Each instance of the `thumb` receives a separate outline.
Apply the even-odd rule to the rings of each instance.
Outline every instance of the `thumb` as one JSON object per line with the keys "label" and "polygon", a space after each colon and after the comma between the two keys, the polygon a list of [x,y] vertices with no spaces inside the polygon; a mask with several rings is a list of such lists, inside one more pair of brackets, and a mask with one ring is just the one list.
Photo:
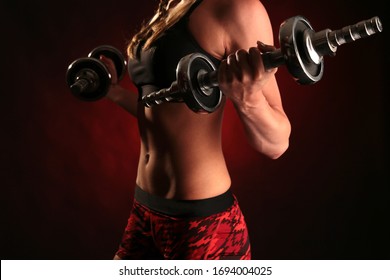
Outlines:
{"label": "thumb", "polygon": [[263,42],[259,41],[257,41],[257,45],[258,49],[262,52],[270,52],[276,50],[276,47],[271,45],[264,44]]}

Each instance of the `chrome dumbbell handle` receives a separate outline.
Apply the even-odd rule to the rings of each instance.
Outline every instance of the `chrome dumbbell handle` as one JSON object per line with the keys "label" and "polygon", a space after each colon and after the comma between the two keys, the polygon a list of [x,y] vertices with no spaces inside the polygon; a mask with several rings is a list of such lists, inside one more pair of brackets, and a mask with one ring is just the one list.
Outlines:
{"label": "chrome dumbbell handle", "polygon": [[374,17],[367,20],[361,21],[353,25],[350,25],[334,31],[327,29],[312,34],[310,43],[313,47],[318,56],[334,55],[338,47],[344,44],[348,43],[353,42],[359,39],[368,37],[374,34],[382,32],[383,28],[382,24],[379,17]]}
{"label": "chrome dumbbell handle", "polygon": [[359,22],[354,25],[347,26],[343,28],[329,33],[329,40],[333,46],[339,46],[343,44],[355,41],[361,38],[365,38],[372,35],[376,33],[382,32],[383,28],[382,24],[378,16],[371,19]]}
{"label": "chrome dumbbell handle", "polygon": [[145,106],[149,108],[155,105],[158,105],[164,102],[170,102],[174,100],[178,101],[182,101],[181,100],[180,96],[176,96],[176,95],[181,92],[177,84],[177,81],[174,81],[169,88],[164,88],[158,91],[153,92],[142,97],[142,101]]}
{"label": "chrome dumbbell handle", "polygon": [[[142,97],[142,101],[146,107],[150,107],[161,104],[161,103],[174,101],[179,102],[183,101],[181,94],[180,96],[181,91],[178,85],[177,81],[174,81],[169,88],[164,88],[160,90],[146,95]],[[215,70],[210,72],[207,72],[202,69],[198,72],[197,79],[201,92],[206,96],[210,96],[212,93],[212,88],[218,87],[218,71]]]}

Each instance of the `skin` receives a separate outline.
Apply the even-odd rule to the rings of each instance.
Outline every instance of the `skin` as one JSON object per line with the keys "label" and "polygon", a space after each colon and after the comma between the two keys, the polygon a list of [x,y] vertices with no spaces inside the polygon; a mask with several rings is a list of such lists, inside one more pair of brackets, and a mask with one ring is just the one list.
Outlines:
{"label": "skin", "polygon": [[[191,15],[188,28],[201,47],[207,52],[222,61],[218,73],[219,84],[224,96],[232,101],[245,130],[248,142],[257,151],[273,159],[280,157],[288,147],[291,129],[289,121],[283,109],[281,98],[275,75],[276,69],[265,71],[260,54],[274,49],[272,29],[268,15],[263,5],[257,0],[204,0]],[[223,117],[224,102],[217,111],[210,114],[195,114],[183,103],[167,103],[149,108],[137,103],[138,96],[117,84],[117,77],[111,60],[101,56],[102,61],[109,67],[114,82],[107,97],[137,117],[141,136],[140,156],[136,183],[147,192],[171,199],[203,199],[219,195],[231,187],[231,181],[223,154],[221,142],[221,129]]]}

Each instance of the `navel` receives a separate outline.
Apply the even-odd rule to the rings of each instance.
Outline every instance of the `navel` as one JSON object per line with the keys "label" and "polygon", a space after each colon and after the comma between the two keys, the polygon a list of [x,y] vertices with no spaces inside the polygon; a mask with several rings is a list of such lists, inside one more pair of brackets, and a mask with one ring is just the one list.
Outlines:
{"label": "navel", "polygon": [[148,163],[150,159],[150,155],[148,152],[145,156],[145,164],[149,164]]}

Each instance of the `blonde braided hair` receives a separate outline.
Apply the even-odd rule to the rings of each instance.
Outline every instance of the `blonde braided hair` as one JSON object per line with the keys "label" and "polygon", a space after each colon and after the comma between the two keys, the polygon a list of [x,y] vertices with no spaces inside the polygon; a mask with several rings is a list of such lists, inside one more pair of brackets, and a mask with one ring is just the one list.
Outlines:
{"label": "blonde braided hair", "polygon": [[148,49],[155,40],[165,31],[171,27],[181,19],[187,12],[190,8],[197,0],[180,0],[176,5],[172,5],[176,0],[161,0],[155,14],[149,21],[149,22],[143,25],[138,33],[134,35],[134,36],[128,45],[127,50],[128,56],[131,58],[135,58],[138,44],[142,41],[144,41],[143,50]]}

